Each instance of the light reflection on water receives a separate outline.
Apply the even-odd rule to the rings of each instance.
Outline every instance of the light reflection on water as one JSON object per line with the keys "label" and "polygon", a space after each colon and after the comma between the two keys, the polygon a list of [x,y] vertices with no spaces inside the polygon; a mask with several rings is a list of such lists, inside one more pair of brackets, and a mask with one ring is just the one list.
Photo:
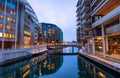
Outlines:
{"label": "light reflection on water", "polygon": [[[112,73],[107,72],[110,70],[107,71],[103,69],[105,68],[100,68],[99,65],[95,65],[95,64],[87,60],[82,57],[75,55],[60,55],[54,56],[56,55],[51,55],[43,54],[45,55],[41,55],[36,57],[23,60],[21,60],[15,63],[13,63],[6,65],[0,66],[0,78],[118,78],[114,76],[113,77]],[[72,48],[69,48],[65,49],[56,51],[59,53],[60,52],[66,52],[67,49],[69,51],[67,52],[72,52]],[[76,48],[74,48],[74,52],[78,52],[78,49]]]}

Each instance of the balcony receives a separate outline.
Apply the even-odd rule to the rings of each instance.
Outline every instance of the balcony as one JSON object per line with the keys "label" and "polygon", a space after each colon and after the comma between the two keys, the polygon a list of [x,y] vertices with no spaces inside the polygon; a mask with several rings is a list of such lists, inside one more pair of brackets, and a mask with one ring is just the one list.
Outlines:
{"label": "balcony", "polygon": [[84,38],[91,38],[92,36],[92,34],[86,33],[84,33]]}
{"label": "balcony", "polygon": [[80,21],[81,17],[79,16],[76,21]]}
{"label": "balcony", "polygon": [[77,26],[80,26],[81,24],[81,22],[79,22],[78,21]]}
{"label": "balcony", "polygon": [[84,26],[84,31],[87,31],[92,30],[92,26],[90,25],[86,26]]}
{"label": "balcony", "polygon": [[96,7],[91,7],[93,8],[91,13],[93,17],[93,15],[99,15],[97,16],[101,15],[105,15],[112,11],[113,10],[120,5],[118,1],[116,0],[112,1],[114,0],[103,0],[99,1],[97,4],[96,2]]}
{"label": "balcony", "polygon": [[87,13],[90,9],[90,5],[84,5],[81,10],[81,14],[82,13],[86,11]]}
{"label": "balcony", "polygon": [[82,22],[82,24],[86,26],[87,25],[91,23],[92,22],[91,19],[84,19]]}
{"label": "balcony", "polygon": [[100,3],[101,0],[92,0],[91,5],[91,7],[96,6]]}
{"label": "balcony", "polygon": [[77,18],[80,14],[80,13],[79,11],[76,16]]}
{"label": "balcony", "polygon": [[83,19],[91,17],[90,16],[90,12],[84,12],[81,17]]}
{"label": "balcony", "polygon": [[92,0],[90,5],[93,6],[96,2],[98,0]]}
{"label": "balcony", "polygon": [[120,13],[120,9],[119,11],[120,7],[119,5],[118,7],[113,10],[109,13],[97,21],[92,24],[92,27],[96,27],[102,24],[106,25],[107,24],[111,23],[111,22],[116,20],[116,18],[117,20]]}
{"label": "balcony", "polygon": [[80,9],[80,7],[78,7],[76,11],[76,13],[78,13]]}
{"label": "balcony", "polygon": [[76,7],[78,7],[80,5],[80,1],[78,0]]}
{"label": "balcony", "polygon": [[83,0],[81,4],[82,7],[84,4],[86,5],[90,3],[90,0]]}

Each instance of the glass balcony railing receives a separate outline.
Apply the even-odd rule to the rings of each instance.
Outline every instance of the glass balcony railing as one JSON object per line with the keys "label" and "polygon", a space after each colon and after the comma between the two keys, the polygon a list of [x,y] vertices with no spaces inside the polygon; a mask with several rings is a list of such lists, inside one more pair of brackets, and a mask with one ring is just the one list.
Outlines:
{"label": "glass balcony railing", "polygon": [[93,6],[95,4],[96,0],[91,0],[91,6]]}
{"label": "glass balcony railing", "polygon": [[90,16],[90,12],[84,12],[81,17],[82,19],[86,18]]}
{"label": "glass balcony railing", "polygon": [[84,33],[84,37],[92,37],[92,33]]}
{"label": "glass balcony railing", "polygon": [[86,10],[86,8],[90,9],[90,5],[84,5],[81,10],[81,14],[82,13]]}
{"label": "glass balcony railing", "polygon": [[83,0],[81,4],[81,8],[86,1],[91,1],[89,0]]}
{"label": "glass balcony railing", "polygon": [[86,26],[84,26],[84,29],[89,29],[93,27],[90,25]]}
{"label": "glass balcony railing", "polygon": [[82,22],[82,24],[91,23],[91,19],[84,19]]}
{"label": "glass balcony railing", "polygon": [[91,14],[95,14],[95,12],[96,12],[109,0],[101,0],[97,6],[93,8]]}

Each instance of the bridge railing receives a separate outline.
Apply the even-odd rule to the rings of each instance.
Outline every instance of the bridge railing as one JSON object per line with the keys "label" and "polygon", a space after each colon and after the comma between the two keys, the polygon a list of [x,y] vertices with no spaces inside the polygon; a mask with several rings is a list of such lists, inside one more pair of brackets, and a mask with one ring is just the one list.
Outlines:
{"label": "bridge railing", "polygon": [[62,43],[56,43],[52,44],[51,42],[51,44],[47,44],[47,46],[80,46],[80,44],[76,43],[68,43],[64,42]]}

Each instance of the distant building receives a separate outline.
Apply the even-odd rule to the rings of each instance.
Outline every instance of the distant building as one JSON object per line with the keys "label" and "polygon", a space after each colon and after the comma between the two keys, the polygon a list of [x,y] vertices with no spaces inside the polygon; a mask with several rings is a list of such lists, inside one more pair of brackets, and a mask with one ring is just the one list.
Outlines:
{"label": "distant building", "polygon": [[35,44],[37,44],[38,34],[38,20],[34,11],[27,1],[25,0],[0,0],[0,49],[5,50],[3,49],[8,49],[19,48],[31,46]]}
{"label": "distant building", "polygon": [[63,33],[61,29],[57,26],[53,24],[45,23],[41,23],[39,24],[38,33],[38,41],[40,44],[45,43],[58,43],[63,41]]}

